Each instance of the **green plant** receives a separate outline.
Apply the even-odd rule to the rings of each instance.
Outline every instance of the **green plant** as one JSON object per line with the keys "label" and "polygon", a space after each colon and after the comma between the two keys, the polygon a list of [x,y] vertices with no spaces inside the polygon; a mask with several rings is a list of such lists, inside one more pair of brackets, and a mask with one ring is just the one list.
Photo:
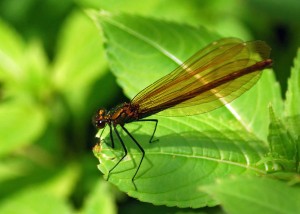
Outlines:
{"label": "green plant", "polygon": [[[252,186],[257,182],[257,188],[264,192],[261,197],[275,194],[277,190],[271,187],[284,187],[281,191],[286,195],[290,190],[293,195],[290,209],[300,208],[295,203],[300,197],[295,188],[290,187],[278,181],[267,178],[276,176],[276,171],[289,176],[284,179],[294,180],[297,176],[299,162],[298,145],[299,131],[292,133],[286,127],[277,117],[288,117],[299,114],[299,109],[293,106],[298,93],[297,83],[297,74],[293,73],[289,84],[288,99],[285,103],[280,96],[280,89],[271,70],[265,70],[261,79],[253,88],[229,105],[205,114],[189,117],[150,117],[159,119],[157,131],[155,137],[159,141],[149,144],[149,139],[153,130],[153,124],[144,125],[131,123],[126,125],[146,151],[145,159],[135,180],[136,190],[131,180],[141,156],[140,152],[125,133],[123,137],[130,154],[124,159],[110,175],[109,180],[123,191],[140,200],[160,205],[197,208],[205,206],[213,206],[221,202],[232,203],[235,198],[230,195],[242,196],[239,191],[244,191],[245,204],[252,200],[256,203],[275,203],[265,201],[254,194]],[[175,59],[182,62],[203,46],[219,37],[203,28],[196,28],[181,24],[149,19],[137,16],[123,15],[114,15],[104,12],[97,13],[95,11],[92,15],[101,28],[106,39],[105,46],[110,66],[128,97],[132,97],[143,88],[179,65]],[[107,176],[108,172],[124,154],[120,143],[116,142],[117,149],[113,149],[109,146],[110,138],[106,129],[106,137],[93,151],[100,161],[99,168]],[[260,208],[271,212],[273,208],[268,209],[271,204],[265,204]],[[234,213],[240,206],[227,206]],[[289,207],[277,206],[273,211],[279,209],[285,210]],[[244,207],[251,213],[256,210]]]}
{"label": "green plant", "polygon": [[[230,213],[252,212],[263,213],[278,211],[287,212],[297,211],[298,190],[299,130],[299,53],[295,60],[291,76],[288,71],[299,43],[299,4],[292,0],[279,2],[263,1],[182,0],[149,1],[127,0],[118,1],[112,0],[99,1],[87,0],[66,1],[44,0],[42,5],[38,0],[21,1],[1,0],[0,5],[0,213],[183,213],[221,213],[223,208]],[[159,119],[159,126],[153,144],[149,145],[148,141],[153,131],[153,124],[128,124],[128,128],[146,150],[146,158],[136,180],[137,190],[132,185],[131,178],[141,154],[125,135],[126,145],[130,150],[130,155],[117,167],[108,182],[96,166],[106,173],[123,152],[118,142],[115,150],[111,150],[109,137],[101,140],[101,151],[93,150],[101,163],[93,155],[92,148],[97,141],[95,137],[96,130],[91,123],[91,118],[97,108],[114,106],[133,96],[156,79],[170,72],[178,65],[164,54],[135,36],[131,36],[113,23],[121,24],[167,50],[180,60],[185,60],[209,42],[222,37],[237,37],[246,41],[256,39],[265,40],[272,48],[273,70],[266,70],[258,84],[230,105],[240,117],[240,122],[225,106],[208,114],[177,118],[152,117]],[[102,35],[93,22],[81,9],[90,7],[109,11],[112,15],[93,15]],[[281,98],[278,84],[272,72],[276,72],[276,78],[284,93],[289,83],[285,100]],[[214,163],[221,158],[236,164]],[[173,189],[174,194],[159,192],[160,187],[168,190]],[[202,157],[199,161],[190,157]],[[196,209],[206,205],[215,206]],[[175,207],[160,206],[156,204],[162,204]],[[121,92],[120,87],[124,90],[126,97]],[[254,102],[260,104],[252,108]],[[133,196],[129,198],[123,191]],[[160,150],[169,153],[163,155]]]}
{"label": "green plant", "polygon": [[[0,80],[1,84],[0,111],[0,199],[0,213],[7,213],[69,213],[74,211],[74,207],[71,207],[68,198],[72,199],[74,204],[80,205],[81,199],[89,189],[93,189],[86,202],[86,206],[82,208],[83,213],[98,207],[97,202],[102,201],[107,206],[100,205],[101,210],[114,213],[115,207],[106,184],[99,180],[99,174],[90,172],[90,168],[95,172],[92,161],[91,149],[86,150],[88,123],[91,127],[91,116],[99,104],[99,101],[105,103],[106,96],[115,97],[116,89],[105,92],[98,91],[98,85],[106,87],[114,82],[113,77],[107,71],[106,61],[100,59],[103,53],[102,42],[97,30],[92,22],[85,14],[77,12],[72,14],[64,24],[60,34],[56,57],[52,61],[48,60],[40,41],[36,40],[25,42],[16,31],[4,22],[0,22]],[[93,97],[100,95],[104,100]],[[76,183],[85,183],[81,187]],[[102,197],[104,191],[106,196]]]}

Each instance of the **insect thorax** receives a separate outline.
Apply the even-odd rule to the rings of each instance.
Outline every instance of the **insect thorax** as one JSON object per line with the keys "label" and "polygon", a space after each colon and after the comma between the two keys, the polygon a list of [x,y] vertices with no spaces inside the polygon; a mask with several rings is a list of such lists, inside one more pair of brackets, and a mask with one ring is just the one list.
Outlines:
{"label": "insect thorax", "polygon": [[110,119],[114,124],[118,124],[122,125],[139,119],[139,114],[138,112],[139,108],[137,105],[133,105],[130,103],[124,103],[119,105],[113,109],[109,111],[109,115]]}

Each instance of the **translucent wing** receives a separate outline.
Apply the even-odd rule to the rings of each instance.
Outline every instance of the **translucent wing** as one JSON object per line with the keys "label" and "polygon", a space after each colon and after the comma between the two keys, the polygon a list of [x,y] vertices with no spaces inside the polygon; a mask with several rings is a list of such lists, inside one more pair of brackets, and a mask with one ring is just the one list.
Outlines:
{"label": "translucent wing", "polygon": [[201,50],[169,74],[158,80],[143,90],[132,99],[131,103],[139,105],[139,113],[144,117],[159,112],[163,115],[174,116],[190,115],[204,113],[215,109],[232,101],[253,86],[259,78],[262,70],[270,65],[272,61],[269,58],[270,49],[263,41],[244,42],[235,38],[226,38],[214,42]]}

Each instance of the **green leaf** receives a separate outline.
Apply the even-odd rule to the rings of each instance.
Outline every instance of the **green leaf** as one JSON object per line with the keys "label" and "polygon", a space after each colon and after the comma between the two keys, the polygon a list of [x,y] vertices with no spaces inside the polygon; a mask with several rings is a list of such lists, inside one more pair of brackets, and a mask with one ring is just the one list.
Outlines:
{"label": "green leaf", "polygon": [[[80,177],[82,172],[79,164],[74,162],[72,163],[71,164],[69,160],[66,164],[62,163],[59,164],[60,167],[56,167],[56,169],[52,171],[52,169],[44,169],[49,173],[48,175],[44,182],[42,182],[39,185],[35,184],[36,187],[38,187],[44,191],[48,193],[50,193],[58,198],[64,199],[69,197],[70,195],[74,193],[74,189],[80,180]],[[34,173],[38,176],[38,174],[42,172],[42,170],[35,172],[32,172],[32,178],[34,175]]]}
{"label": "green leaf", "polygon": [[[159,119],[157,130],[154,137],[157,141],[149,144],[150,137],[153,133],[154,123],[134,123],[126,124],[127,128],[137,140],[145,150],[145,158],[134,182],[137,188],[136,190],[131,180],[142,157],[141,153],[127,135],[121,134],[129,153],[111,173],[108,180],[130,195],[144,201],[171,206],[188,207],[199,207],[216,205],[215,201],[206,194],[197,190],[200,186],[212,183],[217,178],[226,177],[232,174],[263,174],[270,166],[266,164],[258,166],[255,165],[268,151],[266,142],[269,122],[267,105],[271,102],[276,112],[281,110],[280,90],[271,71],[266,71],[258,84],[240,98],[228,105],[206,114],[188,117],[150,117]],[[123,15],[115,16],[103,12],[93,15],[97,23],[101,26],[106,38],[106,49],[110,65],[119,83],[130,99],[141,90],[159,78],[169,73],[181,63],[207,44],[220,37],[200,27],[196,28],[190,26],[135,16]],[[124,154],[116,135],[114,136],[116,148],[111,150],[108,129],[101,137],[106,137],[94,151],[100,162],[99,168],[106,175]]]}
{"label": "green leaf", "polygon": [[[299,154],[300,148],[300,112],[299,108],[300,96],[300,49],[299,49],[296,57],[294,60],[294,65],[292,69],[291,70],[291,75],[288,81],[288,89],[286,93],[286,95],[284,114],[285,118],[284,123],[287,128],[295,140],[296,142],[296,148],[298,152],[297,153],[298,155],[296,160],[300,160],[300,152]],[[299,165],[299,161],[298,162]]]}
{"label": "green leaf", "polygon": [[1,40],[0,47],[0,80],[6,80],[12,79],[19,74],[21,68],[19,64],[23,57],[24,57],[23,53],[25,46],[22,40],[18,34],[11,28],[5,23],[1,20],[0,21],[0,42]]}
{"label": "green leaf", "polygon": [[281,93],[279,84],[276,80],[274,72],[268,69],[264,70],[261,78],[258,83],[243,95],[234,101],[230,104],[235,111],[230,112],[234,115],[237,113],[236,119],[239,120],[244,130],[254,134],[258,138],[266,142],[269,130],[270,117],[269,116],[269,106],[271,105],[276,115],[282,116],[283,108],[283,101],[281,97]]}
{"label": "green leaf", "polygon": [[46,125],[45,114],[43,109],[39,107],[34,105],[29,101],[25,98],[19,98],[2,103],[1,102],[0,109],[0,147],[0,156],[4,155],[22,146],[32,143],[41,135],[44,130]]}
{"label": "green leaf", "polygon": [[299,107],[300,97],[300,48],[296,57],[294,60],[294,65],[292,69],[291,70],[291,75],[288,81],[288,89],[286,93],[285,109],[284,114],[286,118],[285,119],[285,124],[295,139],[299,138],[300,134],[300,111]]}
{"label": "green leaf", "polygon": [[283,171],[287,172],[288,171],[295,172],[298,166],[299,161],[297,156],[298,152],[297,143],[296,141],[289,132],[283,124],[280,119],[276,117],[273,111],[272,107],[270,107],[270,116],[271,122],[269,128],[269,132],[268,139],[270,151],[266,160],[269,160],[275,162],[277,166],[274,170],[279,171]]}
{"label": "green leaf", "polygon": [[1,202],[4,198],[14,197],[13,195],[22,194],[28,190],[30,192],[30,188],[34,188],[34,191],[42,191],[63,200],[73,194],[74,188],[78,182],[81,171],[78,164],[74,163],[70,163],[64,164],[61,160],[57,165],[48,153],[44,151],[38,150],[35,148],[29,147],[28,149],[17,152],[19,154],[23,152],[22,156],[18,155],[11,157],[7,157],[2,159],[3,164],[0,167],[1,170],[0,183],[1,188],[0,195]]}
{"label": "green leaf", "polygon": [[86,214],[91,213],[89,214],[99,213],[112,214],[117,213],[117,212],[113,195],[109,188],[109,185],[108,185],[102,181],[100,181],[94,186],[93,190],[88,197],[85,202],[85,204],[82,210],[81,209],[81,213]]}
{"label": "green leaf", "polygon": [[[232,14],[232,11],[243,11],[243,5],[238,2],[231,3],[219,1],[212,3],[209,1],[204,1],[200,2],[196,1],[168,0],[167,1],[155,0],[148,1],[130,0],[114,1],[112,0],[108,1],[78,0],[77,1],[84,5],[85,8],[96,8],[115,13],[126,13],[139,15],[158,18],[159,19],[170,20],[182,23],[187,23],[195,26],[204,25],[213,30],[223,35],[237,37],[247,39],[251,38],[250,31],[245,26],[243,22],[236,16],[228,16],[227,14]],[[174,11],[176,11],[176,15],[174,15]]]}
{"label": "green leaf", "polygon": [[[196,189],[203,185],[209,184],[217,178],[229,176],[233,174],[264,174],[266,165],[257,168],[256,164],[267,150],[262,144],[250,135],[246,133],[230,131],[225,129],[217,131],[216,127],[225,125],[212,118],[206,118],[206,122],[200,125],[197,119],[192,119],[181,121],[179,118],[177,121],[161,117],[159,121],[160,124],[154,138],[159,140],[149,144],[149,137],[152,133],[151,124],[143,124],[143,129],[139,129],[139,124],[128,124],[127,127],[147,153],[134,183],[137,188],[137,192],[131,180],[136,170],[142,155],[128,136],[122,135],[122,138],[130,152],[114,171],[110,174],[109,181],[118,186],[121,190],[138,199],[156,204],[164,204],[169,206],[190,207],[201,207],[207,205],[213,205],[217,204],[204,193]],[[95,155],[99,158],[101,171],[107,175],[108,172],[124,154],[119,143],[120,142],[116,142],[116,149],[113,149],[108,145],[102,142],[100,150],[95,149]],[[198,126],[207,126],[210,125],[215,127],[205,131]],[[118,139],[114,136],[115,141]]]}
{"label": "green leaf", "polygon": [[67,19],[60,36],[58,47],[58,54],[54,64],[54,68],[53,81],[59,91],[65,96],[73,111],[77,114],[85,111],[88,94],[92,92],[91,91],[93,84],[106,73],[107,68],[102,45],[102,39],[92,21],[84,13],[76,12]]}
{"label": "green leaf", "polygon": [[[129,97],[133,97],[136,93],[157,79],[167,74],[178,66],[179,61],[185,60],[209,42],[213,41],[219,37],[203,28],[196,29],[186,25],[180,25],[173,23],[161,21],[157,21],[141,17],[121,15],[119,16],[112,16],[104,12],[92,14],[97,24],[101,24],[106,40],[106,49],[111,69],[117,77],[118,82]],[[187,41],[191,42],[187,46]]]}
{"label": "green leaf", "polygon": [[282,182],[270,179],[253,177],[235,177],[230,179],[220,180],[217,183],[201,188],[211,195],[222,204],[223,208],[229,213],[236,214],[244,213],[245,214],[262,213],[266,214],[281,213],[300,213],[300,206],[299,202],[300,198],[300,192],[298,188],[289,186]]}
{"label": "green leaf", "polygon": [[22,71],[21,75],[17,77],[15,81],[16,85],[12,85],[13,88],[9,90],[15,92],[18,96],[20,93],[24,93],[34,101],[37,101],[41,103],[48,102],[51,92],[50,92],[52,88],[49,81],[48,73],[49,71],[48,62],[41,43],[38,41],[32,41],[26,46],[26,50],[24,52],[25,57],[20,65],[22,67]]}
{"label": "green leaf", "polygon": [[296,139],[300,139],[300,115],[297,115],[293,116],[284,118],[284,123],[287,128],[295,140]]}
{"label": "green leaf", "polygon": [[300,110],[299,106],[300,100],[300,49],[299,49],[296,57],[294,60],[294,65],[292,69],[291,70],[291,75],[288,81],[288,89],[286,93],[285,110],[285,116],[288,117],[293,116],[300,115]]}
{"label": "green leaf", "polygon": [[36,41],[33,41],[26,45],[24,43],[16,32],[15,32],[4,23],[0,22],[1,39],[0,50],[0,83],[3,84],[3,92],[3,96],[0,105],[0,156],[8,153],[21,146],[27,145],[34,142],[43,132],[46,124],[46,113],[42,107],[38,104],[38,101],[45,101],[48,97],[49,86],[47,81],[46,74],[48,67],[46,58],[40,43]]}
{"label": "green leaf", "polygon": [[0,213],[6,213],[15,214],[22,213],[26,214],[39,213],[51,214],[58,213],[64,214],[65,213],[72,213],[72,210],[67,202],[67,201],[61,199],[45,191],[38,189],[30,188],[32,189],[27,189],[11,197],[6,198],[0,205]]}
{"label": "green leaf", "polygon": [[48,64],[47,59],[41,45],[38,41],[31,41],[26,45],[19,37],[19,35],[7,26],[4,23],[0,22],[0,29],[3,33],[0,38],[2,42],[0,46],[0,81],[3,82],[5,92],[4,94],[8,96],[13,96],[23,94],[29,96],[34,100],[42,100],[48,97],[49,90],[48,77],[46,76],[48,69]]}

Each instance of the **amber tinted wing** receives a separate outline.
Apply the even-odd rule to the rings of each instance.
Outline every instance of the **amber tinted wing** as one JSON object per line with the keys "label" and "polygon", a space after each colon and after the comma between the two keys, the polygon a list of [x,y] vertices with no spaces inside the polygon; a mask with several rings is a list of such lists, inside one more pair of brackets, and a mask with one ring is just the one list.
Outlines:
{"label": "amber tinted wing", "polygon": [[213,110],[232,101],[253,86],[259,78],[262,70],[271,64],[271,60],[268,60],[270,49],[264,42],[260,41],[244,42],[235,38],[226,38],[214,42],[201,50],[169,74],[156,81],[136,95],[131,102],[140,106],[140,115],[147,115],[159,112],[163,115],[172,116],[177,116],[199,114]]}

